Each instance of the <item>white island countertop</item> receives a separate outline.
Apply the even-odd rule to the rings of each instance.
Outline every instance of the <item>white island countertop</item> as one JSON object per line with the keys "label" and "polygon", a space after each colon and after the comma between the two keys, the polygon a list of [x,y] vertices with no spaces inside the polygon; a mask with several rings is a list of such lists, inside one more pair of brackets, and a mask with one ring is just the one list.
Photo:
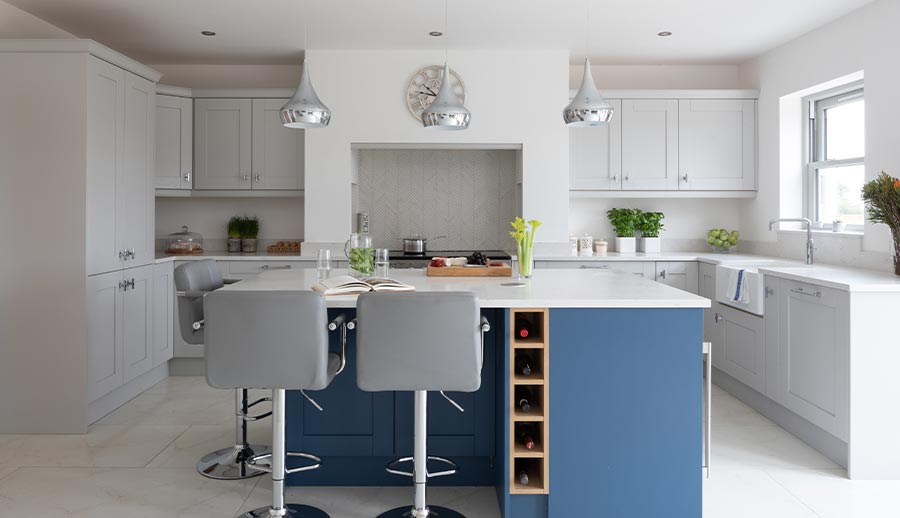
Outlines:
{"label": "white island countertop", "polygon": [[[707,308],[712,304],[708,299],[626,273],[602,270],[543,269],[536,271],[533,278],[525,281],[525,286],[508,286],[517,279],[505,277],[427,277],[425,270],[391,270],[391,278],[415,286],[417,291],[470,291],[478,294],[482,308]],[[309,290],[317,281],[316,269],[271,271],[224,287],[225,290]],[[357,297],[353,295],[327,297],[329,307],[355,307]],[[344,274],[346,270],[334,270],[332,276]]]}

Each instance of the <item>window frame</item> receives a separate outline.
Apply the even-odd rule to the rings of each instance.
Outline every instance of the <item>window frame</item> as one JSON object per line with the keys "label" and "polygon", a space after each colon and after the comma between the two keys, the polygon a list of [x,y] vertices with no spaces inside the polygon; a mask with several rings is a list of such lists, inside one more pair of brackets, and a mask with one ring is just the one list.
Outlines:
{"label": "window frame", "polygon": [[[840,159],[827,160],[825,156],[825,110],[861,99],[865,99],[864,81],[857,81],[839,87],[826,90],[803,98],[804,135],[803,158],[803,190],[804,194],[803,205],[803,214],[812,221],[815,228],[826,230],[833,230],[833,222],[820,221],[818,213],[818,170],[822,169],[865,164],[865,156]],[[863,232],[864,225],[846,224],[846,230],[850,232]]]}

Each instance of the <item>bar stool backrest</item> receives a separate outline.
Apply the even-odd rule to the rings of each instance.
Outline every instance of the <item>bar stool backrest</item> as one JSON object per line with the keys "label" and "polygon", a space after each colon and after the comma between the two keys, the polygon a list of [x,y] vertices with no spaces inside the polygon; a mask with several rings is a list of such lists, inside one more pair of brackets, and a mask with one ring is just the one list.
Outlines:
{"label": "bar stool backrest", "polygon": [[436,390],[474,392],[480,388],[483,357],[480,326],[480,311],[478,297],[470,292],[441,292],[381,293],[373,292],[360,295],[357,302],[357,384],[364,391],[403,391]]}
{"label": "bar stool backrest", "polygon": [[190,344],[204,344],[204,328],[197,330],[193,329],[193,323],[204,320],[203,298],[202,293],[212,291],[221,288],[225,283],[216,261],[211,259],[196,261],[190,261],[177,267],[174,271],[174,280],[176,292],[196,292],[196,296],[177,296],[177,307],[179,319],[179,329],[184,341]]}
{"label": "bar stool backrest", "polygon": [[205,296],[205,321],[206,333],[205,352],[208,384],[216,388],[298,389],[319,390],[327,387],[333,374],[328,370],[329,352],[327,311],[324,298],[318,293],[310,291],[241,291],[217,290]]}

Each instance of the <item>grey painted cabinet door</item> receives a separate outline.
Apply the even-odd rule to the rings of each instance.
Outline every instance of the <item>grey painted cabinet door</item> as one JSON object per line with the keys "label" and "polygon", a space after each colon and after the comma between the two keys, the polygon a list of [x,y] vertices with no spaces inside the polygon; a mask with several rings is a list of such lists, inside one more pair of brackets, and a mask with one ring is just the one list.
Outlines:
{"label": "grey painted cabinet door", "polygon": [[251,165],[252,101],[248,99],[196,99],[194,103],[194,189],[220,189],[231,190],[251,188]]}
{"label": "grey painted cabinet door", "polygon": [[125,270],[122,274],[127,285],[122,294],[122,316],[124,376],[124,381],[128,382],[145,373],[153,367],[152,351],[153,265]]}
{"label": "grey painted cabinet door", "polygon": [[281,122],[280,111],[287,99],[253,99],[252,104],[252,188],[268,190],[292,190],[303,189],[304,153],[304,130],[284,127]]}
{"label": "grey painted cabinet door", "polygon": [[86,285],[87,293],[86,301],[87,323],[87,402],[91,402],[124,384],[124,366],[122,350],[122,284],[123,275],[121,271],[87,277]]}

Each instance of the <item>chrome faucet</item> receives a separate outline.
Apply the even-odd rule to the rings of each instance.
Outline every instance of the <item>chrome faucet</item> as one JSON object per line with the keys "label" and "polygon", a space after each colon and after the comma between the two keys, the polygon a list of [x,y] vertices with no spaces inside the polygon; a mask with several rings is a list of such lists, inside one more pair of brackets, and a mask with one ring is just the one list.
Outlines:
{"label": "chrome faucet", "polygon": [[807,238],[806,251],[806,264],[811,265],[814,263],[814,242],[812,236],[811,228],[812,222],[807,218],[773,218],[769,224],[769,231],[775,230],[775,225],[781,222],[798,222],[806,225]]}

